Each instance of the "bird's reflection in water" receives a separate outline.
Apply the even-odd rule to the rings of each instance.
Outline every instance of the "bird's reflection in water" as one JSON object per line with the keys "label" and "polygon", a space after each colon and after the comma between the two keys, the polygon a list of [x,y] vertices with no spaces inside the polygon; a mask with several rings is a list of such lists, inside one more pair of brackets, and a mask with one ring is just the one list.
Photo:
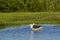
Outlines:
{"label": "bird's reflection in water", "polygon": [[40,36],[36,35],[40,33],[42,28],[39,30],[33,31],[32,29],[31,33],[30,38],[29,40],[34,40],[38,37]]}
{"label": "bird's reflection in water", "polygon": [[34,40],[33,33],[33,31],[31,31],[31,35],[30,40]]}

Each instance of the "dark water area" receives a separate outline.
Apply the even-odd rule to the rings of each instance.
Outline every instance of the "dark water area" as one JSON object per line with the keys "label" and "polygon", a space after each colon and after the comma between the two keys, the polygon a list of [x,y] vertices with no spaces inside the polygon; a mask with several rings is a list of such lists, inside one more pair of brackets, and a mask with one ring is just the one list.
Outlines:
{"label": "dark water area", "polygon": [[36,32],[31,30],[30,25],[22,25],[17,27],[13,27],[13,26],[9,28],[1,29],[0,30],[0,40],[60,40],[60,25],[50,24],[41,24],[42,28],[41,30],[40,28],[40,30]]}

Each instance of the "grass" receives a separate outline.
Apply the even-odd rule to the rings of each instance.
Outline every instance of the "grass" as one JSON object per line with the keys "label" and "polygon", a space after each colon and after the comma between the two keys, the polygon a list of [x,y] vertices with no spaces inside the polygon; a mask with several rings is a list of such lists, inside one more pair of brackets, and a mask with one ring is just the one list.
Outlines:
{"label": "grass", "polygon": [[11,13],[0,13],[0,28],[4,28],[4,26],[16,25],[27,24],[33,23],[46,24],[60,24],[60,13],[58,12],[15,12]]}

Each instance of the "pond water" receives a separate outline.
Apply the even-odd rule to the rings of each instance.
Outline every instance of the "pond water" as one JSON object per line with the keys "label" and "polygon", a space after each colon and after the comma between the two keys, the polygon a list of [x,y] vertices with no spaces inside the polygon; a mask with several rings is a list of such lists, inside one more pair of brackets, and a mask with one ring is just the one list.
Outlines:
{"label": "pond water", "polygon": [[42,28],[42,29],[36,32],[32,31],[29,25],[23,25],[16,27],[4,28],[6,29],[0,29],[0,40],[60,40],[60,25],[48,24],[41,24]]}

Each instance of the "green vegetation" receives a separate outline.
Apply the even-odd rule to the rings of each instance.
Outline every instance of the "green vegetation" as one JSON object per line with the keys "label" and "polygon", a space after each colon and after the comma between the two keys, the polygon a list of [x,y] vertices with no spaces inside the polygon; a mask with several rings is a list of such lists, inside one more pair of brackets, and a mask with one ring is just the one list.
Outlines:
{"label": "green vegetation", "polygon": [[4,26],[16,25],[27,24],[33,23],[46,24],[60,24],[60,13],[58,12],[15,12],[11,13],[0,13],[0,28],[4,28]]}
{"label": "green vegetation", "polygon": [[49,12],[47,11],[53,12],[51,11],[56,12],[60,11],[60,0],[0,0],[0,12],[13,12],[17,11],[26,12]]}

